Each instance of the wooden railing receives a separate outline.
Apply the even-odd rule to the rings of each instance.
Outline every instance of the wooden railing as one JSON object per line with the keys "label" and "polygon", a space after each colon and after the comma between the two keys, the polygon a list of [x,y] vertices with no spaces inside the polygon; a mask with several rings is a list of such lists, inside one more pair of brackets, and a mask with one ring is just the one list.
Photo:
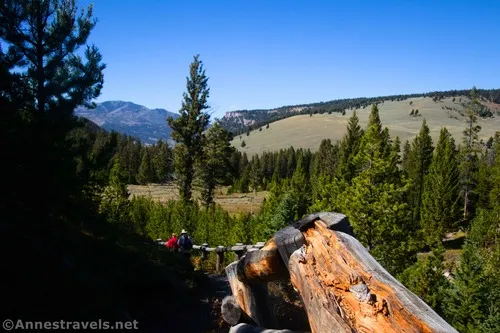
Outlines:
{"label": "wooden railing", "polygon": [[[260,242],[250,245],[246,245],[242,243],[237,243],[231,246],[223,246],[211,247],[206,243],[199,245],[193,244],[193,250],[199,250],[201,253],[201,257],[202,261],[207,260],[209,252],[214,252],[216,255],[216,272],[220,273],[222,271],[225,254],[227,252],[234,252],[234,260],[237,261],[248,252],[257,251],[265,246],[265,242]],[[157,240],[157,245],[165,246],[166,242],[161,240]]]}
{"label": "wooden railing", "polygon": [[232,326],[229,332],[260,332],[259,327],[279,330],[288,328],[286,322],[278,322],[270,307],[267,282],[288,279],[301,298],[312,333],[335,332],[457,332],[428,305],[405,287],[384,269],[356,239],[346,216],[338,213],[320,212],[306,217],[277,232],[260,250],[248,252],[225,268],[231,286],[232,294],[224,299],[222,305],[222,318]]}

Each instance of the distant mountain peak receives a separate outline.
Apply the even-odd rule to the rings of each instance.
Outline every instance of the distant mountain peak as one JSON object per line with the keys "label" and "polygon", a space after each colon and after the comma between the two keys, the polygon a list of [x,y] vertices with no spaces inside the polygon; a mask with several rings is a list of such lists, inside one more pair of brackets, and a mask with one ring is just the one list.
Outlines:
{"label": "distant mountain peak", "polygon": [[157,142],[160,138],[171,142],[171,130],[167,122],[167,118],[171,116],[175,119],[180,115],[161,108],[150,109],[144,106],[128,101],[114,100],[97,103],[96,108],[90,109],[83,107],[78,107],[75,111],[75,115],[88,119],[107,130],[113,130],[121,133],[139,138],[143,143],[150,144]]}

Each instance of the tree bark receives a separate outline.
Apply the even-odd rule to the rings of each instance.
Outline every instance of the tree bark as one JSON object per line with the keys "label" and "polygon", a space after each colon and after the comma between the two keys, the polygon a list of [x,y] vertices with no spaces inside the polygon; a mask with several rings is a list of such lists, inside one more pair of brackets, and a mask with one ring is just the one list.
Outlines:
{"label": "tree bark", "polygon": [[249,283],[262,283],[285,279],[289,279],[288,271],[280,255],[275,239],[273,237],[265,244],[263,248],[257,251],[249,252],[238,261],[237,268],[238,277],[241,281],[245,281]]}
{"label": "tree bark", "polygon": [[307,312],[312,332],[385,332],[457,332],[424,302],[408,290],[384,269],[355,238],[342,232],[329,230],[323,221],[315,220],[313,226],[303,232],[305,244],[291,255],[289,265],[291,283],[301,296]]}
{"label": "tree bark", "polygon": [[237,262],[234,262],[226,267],[226,272],[231,288],[232,293],[237,303],[243,312],[255,322],[258,326],[265,327],[274,327],[275,321],[268,305],[268,299],[267,284],[248,284],[238,279],[237,266]]}

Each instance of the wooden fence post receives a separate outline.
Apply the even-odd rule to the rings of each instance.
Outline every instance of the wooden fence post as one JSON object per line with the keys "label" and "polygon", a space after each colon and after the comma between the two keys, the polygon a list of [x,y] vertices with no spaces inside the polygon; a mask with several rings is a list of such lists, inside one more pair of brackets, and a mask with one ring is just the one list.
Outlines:
{"label": "wooden fence post", "polygon": [[208,251],[207,253],[206,249],[208,246],[208,244],[207,243],[203,243],[200,248],[201,254],[201,269],[204,270],[205,263],[207,258],[208,258]]}
{"label": "wooden fence post", "polygon": [[219,274],[223,265],[224,257],[224,253],[225,247],[223,246],[217,246],[215,252],[217,256],[216,265],[216,272]]}
{"label": "wooden fence post", "polygon": [[245,254],[245,250],[243,248],[243,243],[236,243],[235,247],[236,246],[241,246],[242,248],[242,250],[234,250],[234,260],[237,261]]}

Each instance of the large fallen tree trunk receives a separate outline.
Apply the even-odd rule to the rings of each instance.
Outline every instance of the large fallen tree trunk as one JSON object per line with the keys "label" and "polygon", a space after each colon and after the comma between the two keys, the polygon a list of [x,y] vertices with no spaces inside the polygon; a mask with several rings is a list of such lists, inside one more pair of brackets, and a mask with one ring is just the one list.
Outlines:
{"label": "large fallen tree trunk", "polygon": [[[384,269],[354,237],[346,217],[342,214],[330,213],[319,213],[310,215],[279,231],[268,247],[274,250],[259,254],[252,252],[251,257],[261,259],[257,260],[243,258],[227,267],[228,277],[237,267],[238,274],[231,274],[239,281],[229,279],[233,290],[236,301],[244,312],[250,315],[261,327],[264,321],[256,316],[261,310],[265,313],[268,309],[258,309],[254,292],[240,292],[246,288],[257,290],[257,285],[273,279],[284,279],[283,268],[287,268],[292,285],[301,297],[313,333],[336,332],[457,332],[422,300],[407,289]],[[244,288],[233,288],[240,283],[244,284]],[[255,265],[262,261],[270,264]],[[262,267],[262,274],[258,273]]]}

